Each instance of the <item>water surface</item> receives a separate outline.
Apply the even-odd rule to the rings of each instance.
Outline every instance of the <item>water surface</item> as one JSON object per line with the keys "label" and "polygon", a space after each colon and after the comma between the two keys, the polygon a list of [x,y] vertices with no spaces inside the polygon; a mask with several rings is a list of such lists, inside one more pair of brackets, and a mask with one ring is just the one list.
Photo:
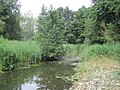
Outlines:
{"label": "water surface", "polygon": [[60,77],[69,76],[73,74],[74,72],[73,68],[69,65],[64,64],[60,64],[56,62],[48,62],[44,63],[41,63],[40,66],[36,67],[34,67],[24,70],[15,71],[11,71],[7,73],[0,74],[0,90],[69,90],[70,86],[71,88],[72,83],[61,78],[57,78]]}

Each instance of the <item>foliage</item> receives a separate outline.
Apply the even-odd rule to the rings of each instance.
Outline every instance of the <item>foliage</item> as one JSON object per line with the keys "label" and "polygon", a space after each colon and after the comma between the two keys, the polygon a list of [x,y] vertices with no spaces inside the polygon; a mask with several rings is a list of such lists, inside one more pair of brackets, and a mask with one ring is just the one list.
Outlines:
{"label": "foliage", "polygon": [[[3,35],[5,38],[8,38],[8,39],[20,39],[20,25],[19,25],[19,12],[21,11],[19,9],[20,9],[20,4],[18,3],[18,0],[0,0],[0,25],[1,25],[1,22],[2,22],[2,27],[0,26],[0,28],[2,28],[2,33],[0,29],[0,35]],[[4,24],[4,28],[2,28]]]}
{"label": "foliage", "polygon": [[120,39],[118,38],[120,35],[120,31],[119,33],[120,29],[120,7],[119,7],[120,5],[120,1],[118,0],[113,0],[115,1],[111,0],[95,0],[94,3],[93,10],[94,8],[94,21],[98,23],[99,23],[101,31],[107,41],[110,42],[120,41]]}
{"label": "foliage", "polygon": [[82,53],[84,48],[88,46],[89,45],[81,44],[82,45],[76,44],[64,44],[63,47],[64,45],[65,52],[65,56],[68,57],[76,57],[76,56],[78,57],[82,57],[81,54]]}
{"label": "foliage", "polygon": [[118,43],[114,44],[108,44],[98,45],[100,44],[90,45],[86,44],[80,45],[75,45],[67,44],[69,45],[64,45],[64,47],[66,50],[66,55],[69,56],[73,55],[76,56],[80,56],[81,59],[88,60],[95,57],[106,57],[114,59],[119,61],[120,59],[120,44]]}
{"label": "foliage", "polygon": [[4,22],[0,20],[0,36],[2,32],[3,34],[5,26],[5,22]]}
{"label": "foliage", "polygon": [[88,59],[93,57],[98,56],[102,57],[103,56],[115,59],[119,60],[120,56],[119,55],[120,51],[119,53],[120,49],[119,51],[120,45],[118,44],[110,44],[104,45],[106,44],[102,45],[94,45],[90,47],[85,49],[85,51],[83,55],[86,55],[84,56]]}
{"label": "foliage", "polygon": [[81,80],[81,78],[83,78],[87,73],[87,75],[91,74],[87,72],[92,72],[98,69],[103,70],[107,70],[105,69],[109,70],[113,69],[113,70],[117,68],[119,69],[120,53],[120,44],[118,43],[114,44],[105,44],[101,45],[97,44],[93,45],[85,44],[78,45],[80,44],[72,45],[74,44],[65,44],[64,47],[66,50],[65,56],[69,57],[69,58],[78,56],[77,57],[78,60],[79,58],[79,63],[76,64],[77,67],[75,67],[76,72],[72,78],[71,79],[72,81]]}
{"label": "foliage", "polygon": [[2,70],[9,70],[18,68],[23,66],[27,66],[31,64],[38,64],[38,63],[41,59],[41,50],[40,52],[39,47],[35,42],[31,41],[24,42],[22,41],[10,41],[0,38],[0,64],[3,64],[1,65],[0,66],[2,66]]}
{"label": "foliage", "polygon": [[[10,39],[14,41],[10,41],[4,39],[0,39],[0,53],[2,61],[2,65],[5,71],[6,70],[10,70],[17,67],[18,66],[22,63],[26,64],[25,63],[29,62],[30,63],[34,62],[34,60],[38,59],[39,61],[42,56],[42,60],[49,60],[60,59],[64,54],[69,54],[69,52],[74,53],[75,56],[76,52],[78,56],[81,51],[82,51],[83,57],[81,58],[88,58],[96,56],[110,56],[111,58],[115,58],[119,59],[119,53],[120,31],[120,1],[118,0],[92,0],[93,4],[94,5],[88,8],[87,8],[83,6],[77,11],[73,11],[69,9],[69,7],[64,8],[60,7],[56,9],[55,9],[51,6],[49,9],[44,6],[43,5],[42,10],[38,18],[37,22],[37,26],[35,26],[36,22],[36,21],[33,17],[30,12],[25,15],[21,16],[20,15],[20,5],[18,0],[0,0],[0,36],[2,36],[6,38]],[[37,44],[33,41],[22,42],[22,41],[18,42],[13,39],[22,40],[33,40],[34,35],[37,39]],[[63,48],[63,44],[83,44],[81,43],[86,43],[82,46],[76,45],[70,45],[70,47],[66,45]],[[86,44],[92,44],[91,46],[87,45]],[[110,42],[109,43],[111,44],[105,44],[106,43]],[[101,45],[95,45],[97,44],[103,44]],[[12,68],[11,67],[12,64]]]}
{"label": "foliage", "polygon": [[86,7],[84,6],[82,7],[76,12],[75,11],[75,16],[73,22],[73,24],[71,25],[73,25],[71,29],[72,29],[73,33],[74,34],[76,38],[75,37],[76,41],[75,43],[84,43],[85,38],[84,34],[85,30],[85,26],[84,23],[85,25],[86,11]]}
{"label": "foliage", "polygon": [[42,56],[43,60],[48,60],[46,59],[50,60],[59,59],[64,53],[63,46],[62,48],[63,38],[62,39],[63,34],[61,28],[61,22],[57,20],[59,20],[59,16],[56,11],[53,10],[51,6],[51,9],[47,11],[43,5],[42,11],[39,17],[38,22],[38,30],[39,36],[38,34],[39,44],[42,52]]}
{"label": "foliage", "polygon": [[32,40],[34,35],[35,35],[36,29],[35,30],[36,25],[35,27],[36,23],[36,20],[33,16],[31,12],[30,11],[26,13],[25,14],[20,16],[20,22],[21,32],[21,36],[22,40]]}
{"label": "foliage", "polygon": [[18,58],[17,60],[16,55],[10,52],[9,52],[2,50],[0,51],[3,53],[0,53],[1,64],[3,72],[4,71],[12,70],[16,68],[17,68],[18,64],[17,66],[18,62]]}
{"label": "foliage", "polygon": [[65,33],[64,35],[66,36],[64,37],[65,39],[64,40],[68,42],[66,43],[74,44],[79,43],[83,43],[84,39],[83,33],[84,31],[84,24],[85,12],[86,8],[84,6],[77,11],[73,11],[71,10],[67,7],[64,9],[63,10],[61,18],[62,18],[64,24],[62,25],[63,27],[63,29]]}

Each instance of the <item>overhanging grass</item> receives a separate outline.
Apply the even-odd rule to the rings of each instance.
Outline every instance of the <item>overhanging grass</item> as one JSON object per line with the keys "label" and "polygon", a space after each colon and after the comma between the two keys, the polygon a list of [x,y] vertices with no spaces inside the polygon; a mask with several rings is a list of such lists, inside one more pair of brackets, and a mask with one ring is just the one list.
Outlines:
{"label": "overhanging grass", "polygon": [[[5,70],[5,67],[8,67],[8,69],[10,68],[12,64],[16,67],[14,68],[21,66],[25,66],[31,63],[35,63],[41,59],[41,52],[39,48],[39,47],[36,42],[32,41],[11,41],[0,38],[0,62],[1,62],[0,64],[3,64],[1,65],[3,70],[3,65]],[[13,64],[16,63],[15,65]]]}

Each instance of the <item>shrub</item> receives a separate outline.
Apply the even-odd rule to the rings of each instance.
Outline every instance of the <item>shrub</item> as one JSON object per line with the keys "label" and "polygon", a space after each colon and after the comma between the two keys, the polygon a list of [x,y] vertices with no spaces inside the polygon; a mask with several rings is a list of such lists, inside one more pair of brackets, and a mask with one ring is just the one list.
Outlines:
{"label": "shrub", "polygon": [[17,68],[19,63],[18,62],[18,58],[17,60],[16,54],[2,50],[1,49],[0,57],[2,70],[3,71],[13,70],[13,69]]}

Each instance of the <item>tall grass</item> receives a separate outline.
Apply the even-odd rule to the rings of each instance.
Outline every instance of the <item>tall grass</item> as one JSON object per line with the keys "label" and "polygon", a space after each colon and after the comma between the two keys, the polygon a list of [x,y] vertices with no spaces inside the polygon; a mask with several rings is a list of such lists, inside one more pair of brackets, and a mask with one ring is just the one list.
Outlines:
{"label": "tall grass", "polygon": [[85,44],[80,45],[78,44],[65,44],[64,46],[63,44],[65,51],[65,56],[68,57],[74,57],[78,56],[81,57],[83,55],[81,55],[83,51],[84,48],[89,46]]}
{"label": "tall grass", "polygon": [[3,71],[4,70],[9,70],[19,67],[28,65],[32,63],[37,63],[37,60],[38,62],[41,58],[41,52],[38,45],[37,46],[36,42],[32,41],[12,41],[6,40],[2,38],[0,38],[0,65]]}
{"label": "tall grass", "polygon": [[67,44],[69,45],[64,45],[64,47],[66,50],[66,56],[78,56],[84,59],[84,60],[88,60],[95,57],[104,57],[102,56],[106,57],[111,58],[118,60],[120,60],[120,44],[118,43],[114,44],[109,44],[97,45],[99,44],[93,45],[88,45],[84,44],[80,45],[75,45]]}
{"label": "tall grass", "polygon": [[87,58],[87,60],[98,56],[99,57],[106,57],[111,58],[116,60],[120,60],[120,44],[118,43],[116,44],[110,44],[96,45],[89,46],[85,48],[84,48],[83,52],[84,51],[82,55],[83,55],[86,60]]}

